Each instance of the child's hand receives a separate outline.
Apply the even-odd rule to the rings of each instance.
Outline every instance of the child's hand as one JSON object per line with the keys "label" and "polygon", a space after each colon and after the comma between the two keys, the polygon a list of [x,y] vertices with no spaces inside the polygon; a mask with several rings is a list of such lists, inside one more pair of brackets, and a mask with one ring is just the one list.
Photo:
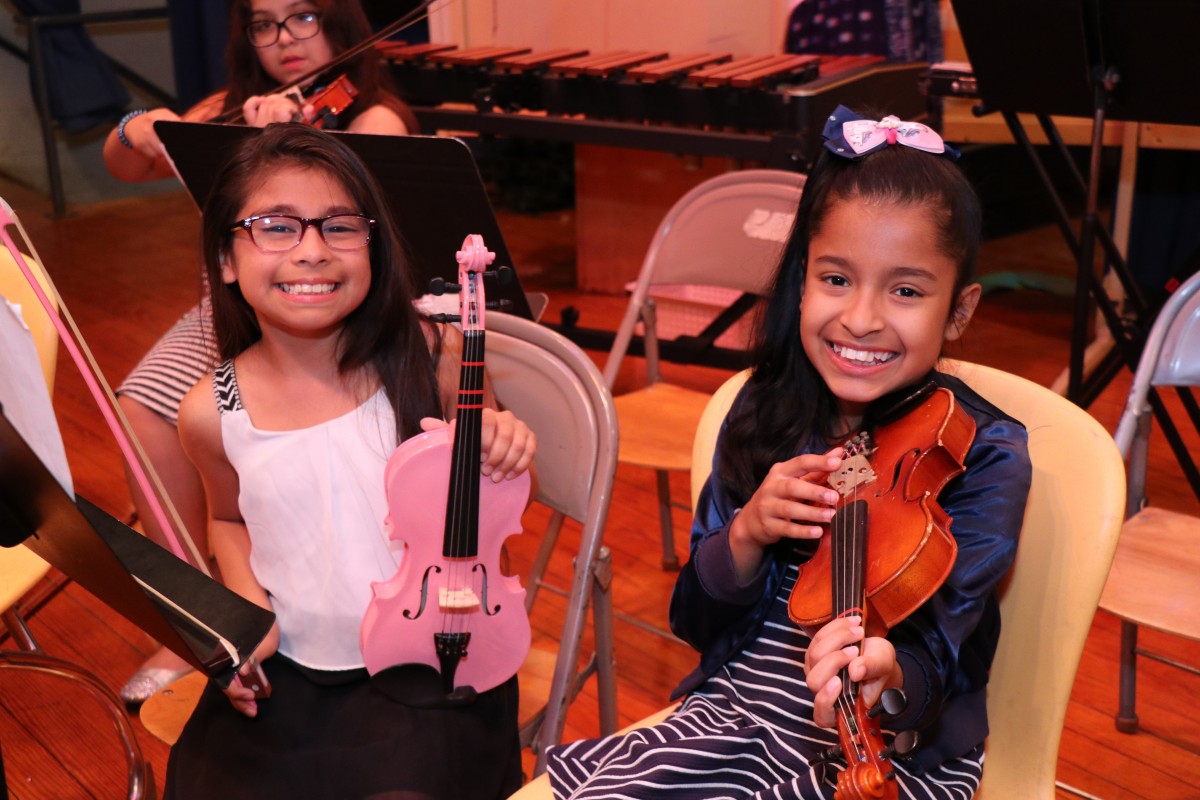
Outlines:
{"label": "child's hand", "polygon": [[311,104],[302,104],[293,93],[277,93],[260,96],[253,96],[247,99],[243,105],[243,115],[248,126],[262,127],[274,123],[291,122],[299,113],[306,120],[316,111]]}
{"label": "child's hand", "polygon": [[838,496],[826,483],[828,475],[842,465],[842,448],[835,448],[823,455],[807,454],[774,465],[750,499],[733,520],[730,530],[730,544],[738,574],[745,581],[757,571],[764,548],[784,538],[809,539],[819,538],[823,532],[821,524],[830,522]]}
{"label": "child's hand", "polygon": [[831,621],[818,630],[810,642],[805,658],[806,682],[814,697],[814,723],[831,729],[837,725],[833,706],[842,689],[842,682],[838,675],[841,669],[847,668],[850,680],[860,683],[860,694],[868,707],[875,704],[885,689],[903,685],[903,674],[897,662],[894,647],[887,639],[879,637],[865,638],[861,617],[853,616]]}
{"label": "child's hand", "polygon": [[133,118],[126,123],[125,130],[126,139],[130,141],[134,149],[151,162],[167,157],[165,148],[153,126],[157,120],[179,121],[180,117],[168,108],[157,108]]}
{"label": "child's hand", "polygon": [[[510,412],[484,408],[482,419],[481,442],[481,472],[497,483],[514,478],[529,468],[536,452],[536,436],[527,425]],[[447,426],[447,422],[434,418],[421,419],[421,429],[428,431]]]}
{"label": "child's hand", "polygon": [[[257,697],[265,695],[261,693],[257,693],[249,687],[256,684],[260,679],[265,680],[265,676],[261,676],[261,672],[253,659],[243,664],[234,679],[224,691],[236,710],[248,717],[254,718],[257,714]],[[253,674],[258,669],[259,678]],[[269,695],[269,690],[265,693]]]}
{"label": "child's hand", "polygon": [[481,472],[496,482],[514,478],[529,468],[536,451],[536,434],[510,411],[496,411],[485,407],[483,414]]}

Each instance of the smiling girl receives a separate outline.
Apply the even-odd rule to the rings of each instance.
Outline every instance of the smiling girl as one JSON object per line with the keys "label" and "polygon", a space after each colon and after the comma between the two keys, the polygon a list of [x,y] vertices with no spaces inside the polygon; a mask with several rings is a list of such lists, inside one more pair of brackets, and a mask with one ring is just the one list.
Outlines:
{"label": "smiling girl", "polygon": [[[1024,427],[938,367],[942,345],[961,336],[979,300],[980,286],[970,281],[981,238],[979,199],[934,132],[910,122],[862,120],[840,107],[825,127],[826,147],[805,184],[795,223],[759,326],[752,373],[723,423],[709,480],[696,505],[690,557],[675,586],[670,612],[673,631],[700,651],[700,664],[674,691],[682,706],[655,727],[551,749],[548,766],[556,798],[682,798],[708,797],[832,800],[843,758],[822,769],[818,763],[836,741],[834,709],[842,668],[859,684],[868,708],[887,688],[903,688],[909,705],[884,728],[919,731],[921,744],[910,760],[893,762],[900,798],[966,800],[980,784],[987,727],[986,682],[1001,622],[995,588],[1013,561],[1031,475]],[[843,464],[843,444],[851,434],[872,429],[879,413],[929,383],[948,389],[974,422],[977,434],[965,458],[966,471],[946,484],[938,502],[950,516],[959,556],[938,592],[884,636],[866,636],[861,617],[850,614],[810,631],[791,621],[787,607],[798,574],[832,519],[838,496],[826,479]],[[887,537],[886,523],[870,532]],[[878,135],[878,144],[855,149]]]}
{"label": "smiling girl", "polygon": [[[373,584],[394,577],[398,560],[389,547],[384,469],[399,441],[447,423],[457,399],[461,336],[454,328],[429,322],[414,310],[411,277],[379,189],[361,161],[331,136],[297,125],[274,125],[246,141],[222,171],[204,211],[203,246],[222,364],[188,393],[180,410],[180,438],[203,479],[208,499],[210,540],[226,585],[277,614],[276,625],[254,654],[273,689],[263,701],[236,681],[223,691],[211,681],[170,755],[165,798],[380,798],[497,800],[520,786],[516,677],[459,708],[412,708],[375,691],[365,669],[358,635]],[[509,412],[498,412],[485,382],[481,470],[497,483],[528,470],[537,446],[532,432]]]}
{"label": "smiling girl", "polygon": [[[103,153],[110,173],[127,182],[169,177],[172,172],[152,123],[159,120],[214,121],[239,110],[246,124],[259,126],[291,120],[298,112],[313,113],[289,96],[272,92],[323,65],[372,33],[357,0],[235,0],[231,6],[229,43],[226,54],[230,85],[179,116],[166,108],[129,113],[109,135]],[[185,392],[216,365],[210,310],[203,303],[187,312],[152,348],[118,388],[118,402],[161,479],[186,528],[203,554],[207,552],[203,490],[199,477],[181,449],[176,426],[179,405]],[[389,90],[379,60],[370,53],[340,66],[336,72],[347,76],[359,94],[339,118],[326,120],[325,128],[361,133],[400,135],[415,131],[415,120],[407,107]],[[136,705],[188,670],[186,663],[165,648],[153,655],[119,692],[125,702]],[[135,481],[129,480],[130,490],[146,533],[160,545],[166,542]],[[333,76],[318,76],[317,82]]]}

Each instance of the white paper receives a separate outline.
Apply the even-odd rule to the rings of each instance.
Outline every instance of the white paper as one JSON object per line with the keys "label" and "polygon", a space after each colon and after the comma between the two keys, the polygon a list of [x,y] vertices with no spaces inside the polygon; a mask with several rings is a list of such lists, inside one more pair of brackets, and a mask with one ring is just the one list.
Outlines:
{"label": "white paper", "polygon": [[69,495],[74,498],[73,485],[64,447],[49,393],[32,336],[21,315],[20,307],[0,296],[0,405],[5,416]]}

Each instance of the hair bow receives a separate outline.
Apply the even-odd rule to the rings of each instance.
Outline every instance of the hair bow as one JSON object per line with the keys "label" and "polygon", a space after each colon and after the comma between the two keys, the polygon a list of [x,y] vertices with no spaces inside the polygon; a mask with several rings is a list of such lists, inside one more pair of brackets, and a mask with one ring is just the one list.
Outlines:
{"label": "hair bow", "polygon": [[934,154],[948,153],[955,157],[959,155],[958,151],[946,145],[938,133],[922,123],[901,120],[892,114],[877,121],[862,118],[844,106],[838,106],[829,118],[824,129],[825,147],[832,152],[845,158],[856,159],[892,144],[900,144]]}

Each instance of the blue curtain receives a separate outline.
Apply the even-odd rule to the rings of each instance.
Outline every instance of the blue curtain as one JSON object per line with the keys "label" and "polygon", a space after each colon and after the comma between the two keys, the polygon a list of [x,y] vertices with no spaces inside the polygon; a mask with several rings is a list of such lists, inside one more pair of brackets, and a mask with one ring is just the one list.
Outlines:
{"label": "blue curtain", "polygon": [[[118,79],[107,60],[82,26],[44,28],[42,43],[47,80],[50,115],[69,133],[82,132],[102,123],[110,123],[121,114],[130,101],[130,96]],[[81,13],[80,0],[11,0],[23,16]]]}
{"label": "blue curtain", "polygon": [[181,113],[214,92],[225,87],[227,80],[224,52],[229,32],[229,0],[169,0],[168,5],[177,101],[177,111]]}

